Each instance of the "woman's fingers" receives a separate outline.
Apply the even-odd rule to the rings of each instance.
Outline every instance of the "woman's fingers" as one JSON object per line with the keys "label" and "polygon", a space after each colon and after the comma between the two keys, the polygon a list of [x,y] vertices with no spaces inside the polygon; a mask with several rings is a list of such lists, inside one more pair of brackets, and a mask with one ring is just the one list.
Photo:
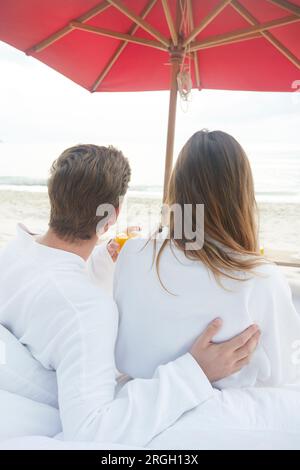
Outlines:
{"label": "woman's fingers", "polygon": [[108,245],[112,251],[117,250],[120,248],[119,242],[118,244],[115,240],[111,240],[109,243],[109,245]]}
{"label": "woman's fingers", "polygon": [[120,246],[115,240],[111,240],[107,245],[107,249],[111,257],[114,262],[116,261],[120,250]]}
{"label": "woman's fingers", "polygon": [[258,344],[261,335],[261,331],[257,331],[248,341],[245,345],[238,349],[235,353],[236,360],[239,361],[244,359],[252,355],[254,352]]}

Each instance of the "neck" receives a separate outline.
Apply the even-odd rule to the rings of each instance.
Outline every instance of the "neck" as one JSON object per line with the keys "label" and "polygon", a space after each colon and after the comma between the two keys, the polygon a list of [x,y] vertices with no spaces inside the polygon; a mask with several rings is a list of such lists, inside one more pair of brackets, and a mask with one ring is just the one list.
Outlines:
{"label": "neck", "polygon": [[71,242],[66,240],[64,240],[57,236],[55,232],[50,228],[46,233],[38,238],[37,242],[48,247],[65,251],[78,255],[86,261],[88,259],[97,243],[98,239],[96,234],[91,240],[76,240]]}

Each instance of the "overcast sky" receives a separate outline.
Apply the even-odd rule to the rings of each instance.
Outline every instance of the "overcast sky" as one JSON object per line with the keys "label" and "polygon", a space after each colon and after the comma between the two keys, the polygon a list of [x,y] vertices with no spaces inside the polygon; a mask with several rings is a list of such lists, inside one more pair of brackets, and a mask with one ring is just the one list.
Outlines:
{"label": "overcast sky", "polygon": [[[46,177],[51,162],[64,148],[78,143],[113,144],[122,150],[130,160],[133,170],[133,184],[161,184],[163,174],[168,105],[168,92],[136,93],[99,93],[91,94],[43,64],[5,44],[0,42],[0,176],[11,175]],[[179,104],[177,124],[176,154],[190,134],[202,128],[221,129],[234,135],[245,146],[253,163],[267,155],[279,158],[282,153],[300,154],[300,93],[280,94],[210,91],[195,91],[188,106]]]}

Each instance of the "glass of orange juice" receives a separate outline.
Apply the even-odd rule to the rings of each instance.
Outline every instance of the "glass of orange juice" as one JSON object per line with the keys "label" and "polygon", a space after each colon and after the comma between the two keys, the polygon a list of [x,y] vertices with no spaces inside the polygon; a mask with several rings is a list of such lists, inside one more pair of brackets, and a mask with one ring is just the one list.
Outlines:
{"label": "glass of orange juice", "polygon": [[136,238],[138,235],[136,231],[131,231],[133,232],[122,232],[116,235],[115,239],[116,243],[118,243],[120,247],[120,251],[121,250],[127,241],[132,238]]}

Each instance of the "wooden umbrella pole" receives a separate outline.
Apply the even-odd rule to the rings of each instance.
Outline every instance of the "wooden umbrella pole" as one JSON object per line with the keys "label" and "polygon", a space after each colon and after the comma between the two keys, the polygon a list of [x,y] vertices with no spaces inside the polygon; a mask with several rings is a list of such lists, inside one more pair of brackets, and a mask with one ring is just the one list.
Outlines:
{"label": "wooden umbrella pole", "polygon": [[168,186],[172,170],[173,161],[174,145],[175,136],[176,116],[177,105],[178,89],[177,77],[179,72],[182,59],[182,53],[172,53],[171,56],[171,86],[170,91],[169,112],[168,123],[167,142],[166,151],[165,166],[164,183],[164,187],[163,202],[166,201]]}

